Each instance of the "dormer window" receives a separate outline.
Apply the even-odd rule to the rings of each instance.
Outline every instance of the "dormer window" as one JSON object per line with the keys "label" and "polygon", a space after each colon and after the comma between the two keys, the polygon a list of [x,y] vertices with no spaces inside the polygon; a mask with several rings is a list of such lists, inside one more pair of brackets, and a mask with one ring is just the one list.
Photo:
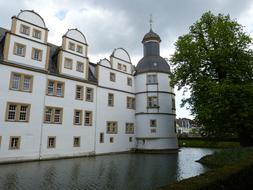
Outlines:
{"label": "dormer window", "polygon": [[41,39],[41,31],[36,29],[33,29],[33,37],[39,39]]}
{"label": "dormer window", "polygon": [[19,43],[15,43],[14,46],[14,52],[12,52],[16,55],[20,56],[25,57],[26,47],[25,45]]}
{"label": "dormer window", "polygon": [[64,68],[71,69],[72,69],[72,66],[73,60],[68,58],[65,58],[64,64]]}
{"label": "dormer window", "polygon": [[79,45],[77,45],[77,49],[76,50],[77,52],[82,54],[83,52],[83,47]]}
{"label": "dormer window", "polygon": [[84,63],[78,61],[76,65],[76,71],[80,72],[84,72]]}
{"label": "dormer window", "polygon": [[111,71],[110,76],[110,81],[115,82],[116,78],[115,73],[112,73]]}
{"label": "dormer window", "polygon": [[20,27],[20,33],[27,35],[31,34],[30,33],[30,27],[27,26],[22,24]]}
{"label": "dormer window", "polygon": [[69,42],[69,44],[68,49],[74,51],[75,51],[75,44],[71,42]]}
{"label": "dormer window", "polygon": [[42,50],[34,48],[32,50],[32,59],[39,61],[43,60],[42,59]]}
{"label": "dormer window", "polygon": [[118,63],[118,69],[121,70],[122,68],[122,64]]}
{"label": "dormer window", "polygon": [[122,68],[123,71],[126,72],[126,65],[123,65]]}

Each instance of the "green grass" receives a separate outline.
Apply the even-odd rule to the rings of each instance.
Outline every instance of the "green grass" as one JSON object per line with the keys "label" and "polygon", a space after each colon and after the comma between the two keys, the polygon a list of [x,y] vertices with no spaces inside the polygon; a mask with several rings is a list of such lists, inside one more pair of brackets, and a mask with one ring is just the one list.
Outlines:
{"label": "green grass", "polygon": [[210,148],[238,148],[240,147],[240,143],[239,142],[225,141],[215,141],[207,140],[185,139],[179,139],[179,146],[182,147],[193,147]]}
{"label": "green grass", "polygon": [[253,156],[253,147],[248,147],[250,148],[240,148],[226,149],[215,152],[213,155],[208,155],[202,158],[197,162],[199,162],[210,167],[222,167],[226,165],[233,164],[235,164],[240,161],[246,160],[251,157]]}

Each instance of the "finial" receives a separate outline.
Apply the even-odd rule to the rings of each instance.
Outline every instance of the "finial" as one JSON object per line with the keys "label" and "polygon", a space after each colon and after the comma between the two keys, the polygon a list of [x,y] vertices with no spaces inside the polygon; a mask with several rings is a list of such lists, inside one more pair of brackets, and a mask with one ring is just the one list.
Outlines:
{"label": "finial", "polygon": [[153,19],[152,18],[152,14],[150,14],[150,21],[149,19],[150,26],[150,30],[152,30]]}

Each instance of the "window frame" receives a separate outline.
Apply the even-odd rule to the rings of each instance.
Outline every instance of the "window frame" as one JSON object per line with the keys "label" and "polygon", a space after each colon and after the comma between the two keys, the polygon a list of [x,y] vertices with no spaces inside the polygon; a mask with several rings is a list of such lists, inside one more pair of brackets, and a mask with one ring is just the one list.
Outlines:
{"label": "window frame", "polygon": [[128,122],[125,124],[125,134],[134,134],[135,130],[134,125],[134,123]]}
{"label": "window frame", "polygon": [[[68,50],[75,51],[75,46],[77,45],[73,42],[69,41],[68,46]],[[72,49],[72,47],[73,47],[73,48]]]}
{"label": "window frame", "polygon": [[[65,57],[64,62],[64,68],[67,69],[72,70],[73,68],[73,59]],[[69,66],[65,64],[68,64],[66,63],[71,64]],[[70,62],[67,62],[68,61]]]}
{"label": "window frame", "polygon": [[[47,141],[47,147],[48,149],[52,149],[56,148],[56,136],[48,136]],[[54,139],[54,141],[52,142],[54,142],[52,146],[51,146],[49,142],[50,142],[50,139]]]}
{"label": "window frame", "polygon": [[[83,110],[75,109],[74,108],[73,122],[74,125],[80,125],[81,126],[83,122]],[[80,112],[79,121],[79,123],[76,123],[76,112]]]}
{"label": "window frame", "polygon": [[[33,27],[32,36],[33,37],[37,39],[41,39],[42,35],[42,31],[34,28]],[[39,35],[38,36],[34,35],[36,34],[36,31]]]}
{"label": "window frame", "polygon": [[[76,48],[76,52],[79,52],[77,53],[83,54],[83,46],[78,44],[77,44]],[[80,51],[77,50],[81,49],[80,50]]]}
{"label": "window frame", "polygon": [[[159,101],[158,96],[148,96],[147,101],[147,108],[159,108]],[[156,98],[156,103],[157,103],[155,106],[155,101],[154,101]]]}
{"label": "window frame", "polygon": [[[94,100],[94,88],[88,87],[86,87],[85,98],[86,101],[89,102],[93,102]],[[90,99],[86,98],[88,97],[87,93],[89,93],[86,91],[91,90],[90,93],[89,97],[90,95]]]}
{"label": "window frame", "polygon": [[[52,79],[48,79],[47,84],[46,95],[49,96],[62,97],[63,99],[64,95],[65,87],[65,83],[61,81],[57,81]],[[49,82],[53,82],[53,94],[49,94],[48,91],[49,93],[48,88]],[[57,88],[58,84],[62,84],[61,96],[57,95]]]}
{"label": "window frame", "polygon": [[[92,126],[93,114],[93,112],[91,111],[86,110],[84,113],[84,126]],[[86,115],[86,114],[90,114],[88,120],[89,118],[89,123],[86,123],[86,118],[87,120]]]}
{"label": "window frame", "polygon": [[99,135],[99,143],[104,143],[104,132],[100,132]]}
{"label": "window frame", "polygon": [[[31,94],[33,87],[33,76],[28,74],[13,72],[11,72],[10,77],[9,90],[18,91],[26,92],[30,92]],[[20,79],[18,83],[19,83],[18,86],[18,88],[17,89],[13,88],[14,77],[15,75],[20,77]],[[30,78],[30,83],[29,90],[25,90],[24,88],[24,84],[25,80],[23,79],[27,78],[25,77]]]}
{"label": "window frame", "polygon": [[[146,83],[147,85],[151,85],[158,84],[158,75],[156,74],[147,74],[146,77]],[[152,79],[149,79],[150,78]]]}
{"label": "window frame", "polygon": [[[26,53],[26,45],[22,44],[23,43],[14,42],[13,53],[14,55],[18,56],[25,57]],[[17,50],[18,46],[19,46],[23,48],[22,53],[23,54],[19,54]]]}
{"label": "window frame", "polygon": [[[48,124],[62,124],[63,122],[63,108],[59,107],[45,106],[44,109],[44,116],[43,123]],[[50,115],[50,121],[46,121],[46,111],[47,109],[51,109],[52,111]],[[60,110],[59,118],[59,122],[55,122],[55,110]],[[58,114],[57,115],[58,117]]]}
{"label": "window frame", "polygon": [[[20,149],[21,141],[21,136],[10,136],[9,141],[9,150],[19,150]],[[18,139],[17,146],[16,147],[12,147],[12,139],[14,139],[17,138]]]}
{"label": "window frame", "polygon": [[[107,102],[109,107],[114,107],[114,94],[112,93],[108,93],[108,101]],[[110,98],[111,96],[111,100]]]}
{"label": "window frame", "polygon": [[110,72],[110,77],[109,77],[111,82],[116,82],[116,74],[114,72]]}
{"label": "window frame", "polygon": [[[77,100],[83,100],[84,94],[84,86],[78,85],[76,85],[75,98]],[[77,97],[77,93],[80,93],[80,98]],[[80,92],[78,92],[78,88],[82,88],[80,90]]]}
{"label": "window frame", "polygon": [[107,121],[106,124],[106,133],[109,134],[117,134],[118,132],[118,122],[116,121]]}
{"label": "window frame", "polygon": [[[6,106],[5,121],[8,122],[21,122],[28,123],[30,119],[31,104],[23,103],[11,102],[7,102]],[[22,106],[26,106],[27,107],[26,114],[26,120],[20,120],[20,114],[21,108]],[[14,119],[9,119],[9,111],[10,113],[9,106],[12,105],[16,106],[15,111]]]}
{"label": "window frame", "polygon": [[132,78],[131,77],[127,77],[127,84],[128,86],[132,86]]}
{"label": "window frame", "polygon": [[[84,63],[80,61],[77,61],[76,64],[76,71],[79,72],[84,73]],[[82,69],[80,70],[78,70],[78,65],[81,64],[82,65]]]}
{"label": "window frame", "polygon": [[[31,27],[24,24],[20,24],[20,33],[28,36],[30,35],[30,31]],[[26,28],[28,32],[27,33],[23,31],[25,30],[22,29]]]}
{"label": "window frame", "polygon": [[152,128],[156,128],[157,126],[157,120],[155,119],[151,119],[149,120],[150,122],[150,127]]}
{"label": "window frame", "polygon": [[135,106],[136,108],[135,103],[135,99],[136,98],[127,96],[126,101],[126,105],[127,109],[131,109],[135,110]]}
{"label": "window frame", "polygon": [[[43,50],[36,48],[32,48],[31,60],[32,59],[38,61],[42,61],[43,51]],[[38,58],[39,59],[35,58],[35,54],[37,50],[38,52]]]}
{"label": "window frame", "polygon": [[[80,147],[81,147],[81,137],[79,136],[74,136],[73,139],[73,147],[77,148]],[[78,143],[76,145],[75,140],[78,139]]]}

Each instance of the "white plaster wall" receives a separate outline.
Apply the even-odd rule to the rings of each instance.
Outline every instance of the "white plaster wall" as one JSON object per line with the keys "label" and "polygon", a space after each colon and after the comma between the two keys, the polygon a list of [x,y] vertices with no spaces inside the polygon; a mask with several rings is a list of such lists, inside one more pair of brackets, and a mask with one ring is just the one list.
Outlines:
{"label": "white plaster wall", "polygon": [[46,27],[42,19],[39,15],[36,14],[31,12],[32,11],[25,11],[21,12],[18,16],[18,18],[34,24],[44,28]]}
{"label": "white plaster wall", "polygon": [[130,58],[128,54],[125,50],[121,48],[117,48],[114,52],[114,57],[117,57],[123,60],[126,60],[127,62],[131,62]]}
{"label": "white plaster wall", "polygon": [[160,139],[145,139],[145,141],[142,140],[144,139],[138,139],[136,143],[137,143],[137,149],[155,150],[170,149],[177,149],[178,147],[178,142],[176,137],[170,137],[172,138]]}
{"label": "white plaster wall", "polygon": [[[63,156],[84,155],[94,153],[95,133],[96,120],[96,86],[70,80],[65,80],[61,78],[57,77],[50,76],[47,78],[54,80],[61,81],[65,83],[65,91],[64,98],[59,97],[47,96],[45,98],[45,105],[55,107],[63,107],[63,119],[62,124],[47,124],[43,123],[43,127],[42,154],[42,158]],[[84,86],[84,96],[86,87],[90,87],[94,89],[94,97],[93,102],[88,102],[84,100],[75,100],[75,93],[76,85]],[[83,122],[82,126],[77,126],[73,125],[73,119],[74,109],[78,109],[83,110]],[[92,116],[92,126],[84,126],[84,110],[88,111],[92,111],[93,115]],[[50,149],[47,148],[47,142],[48,136],[56,136],[56,148]],[[81,147],[73,147],[73,136],[81,136]]]}
{"label": "white plaster wall", "polygon": [[[126,97],[129,96],[134,97],[133,95],[125,93],[112,90],[105,89],[98,87],[97,94],[97,118],[96,141],[96,154],[106,153],[110,152],[114,152],[129,151],[130,149],[135,147],[135,143],[134,134],[125,134],[125,125],[127,122],[131,123],[135,123],[135,110],[126,108]],[[106,127],[107,121],[118,121],[118,134],[106,134]],[[114,107],[107,106],[108,102],[108,93],[114,93]],[[104,134],[104,143],[99,143],[99,135],[102,131]],[[114,137],[114,142],[112,143],[109,142],[110,137]],[[129,137],[133,137],[133,141],[129,143]],[[136,132],[136,125],[135,130]]]}
{"label": "white plaster wall", "polygon": [[[131,74],[132,74],[131,70],[132,72],[132,65],[128,62],[126,62],[122,60],[118,59],[114,57],[111,57],[112,68],[113,68],[117,70],[119,70],[118,67],[118,63],[119,63],[126,66],[126,71],[126,73]],[[119,71],[125,72],[125,71],[121,70]]]}
{"label": "white plaster wall", "polygon": [[[42,44],[31,41],[17,36],[11,35],[10,38],[10,43],[8,55],[8,60],[12,62],[15,62],[21,64],[27,65],[38,68],[45,69],[46,57],[47,49],[47,45]],[[14,44],[15,42],[20,43],[26,45],[26,52],[25,57],[15,55],[13,52],[14,52]],[[40,49],[43,51],[42,56],[42,61],[33,60],[32,57],[32,48],[35,48]]]}
{"label": "white plaster wall", "polygon": [[[39,27],[37,27],[33,25],[23,22],[19,20],[16,20],[16,34],[17,34],[26,38],[27,38],[43,43],[45,43],[45,39],[46,35],[44,34],[46,34],[46,30]],[[21,24],[25,24],[23,25],[30,27],[30,34],[29,36],[22,33],[20,31]],[[33,29],[35,29],[41,31],[41,39],[40,39],[33,37]]]}
{"label": "white plaster wall", "polygon": [[[0,66],[0,75],[4,80],[0,80],[0,119],[0,136],[2,136],[2,143],[0,149],[0,161],[12,160],[31,159],[38,159],[39,155],[40,139],[40,135],[43,112],[44,96],[44,92],[46,81],[45,75],[38,73],[22,69],[1,65]],[[24,103],[31,104],[30,113],[30,118],[29,122],[5,122],[5,113],[7,102],[11,102]],[[9,90],[9,84],[10,80],[11,72],[15,72],[27,74],[33,76],[33,89],[32,93]],[[20,150],[9,150],[9,136],[21,136]]]}
{"label": "white plaster wall", "polygon": [[[120,90],[124,90],[125,91],[134,93],[135,86],[134,77],[131,75],[130,75],[110,69],[111,68],[106,68],[98,65],[99,69],[99,85],[103,86]],[[116,77],[116,82],[110,81],[110,72],[111,72],[115,73]],[[127,77],[133,78],[132,79],[132,86],[128,86],[127,83]]]}
{"label": "white plaster wall", "polygon": [[[72,76],[78,77],[84,79],[86,79],[87,78],[86,73],[87,66],[88,62],[88,59],[86,58],[80,57],[67,52],[63,52],[62,57],[62,73]],[[70,69],[64,68],[64,64],[65,58],[68,58],[73,60],[72,69]],[[84,63],[84,72],[80,72],[76,71],[77,60],[78,61],[79,61],[83,63]]]}

